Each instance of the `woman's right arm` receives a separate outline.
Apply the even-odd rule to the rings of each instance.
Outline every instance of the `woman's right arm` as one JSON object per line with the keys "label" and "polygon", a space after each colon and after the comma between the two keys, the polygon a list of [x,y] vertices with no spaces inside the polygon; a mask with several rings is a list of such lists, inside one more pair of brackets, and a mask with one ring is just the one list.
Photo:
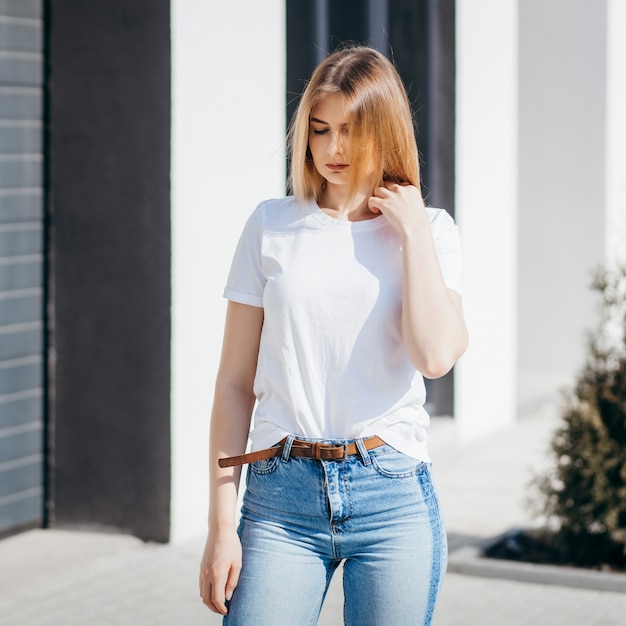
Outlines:
{"label": "woman's right arm", "polygon": [[232,302],[228,303],[222,353],[217,377],[211,421],[210,446],[210,477],[209,530],[200,570],[200,594],[204,603],[215,612],[226,614],[227,610],[224,601],[229,600],[237,584],[241,567],[241,547],[236,530],[236,509],[241,467],[219,469],[217,459],[242,454],[245,450],[255,398],[253,392],[253,383],[256,371],[261,331],[263,323],[263,308]]}

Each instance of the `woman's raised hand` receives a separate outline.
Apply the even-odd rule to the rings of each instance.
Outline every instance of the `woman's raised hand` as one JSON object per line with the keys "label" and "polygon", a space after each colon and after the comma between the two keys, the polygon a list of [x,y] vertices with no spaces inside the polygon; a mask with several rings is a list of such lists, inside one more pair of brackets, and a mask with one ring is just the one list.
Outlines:
{"label": "woman's raised hand", "polygon": [[402,185],[394,183],[389,183],[374,189],[374,195],[368,199],[368,207],[374,213],[382,213],[402,237],[415,231],[415,229],[429,225],[424,203],[420,190],[412,185]]}

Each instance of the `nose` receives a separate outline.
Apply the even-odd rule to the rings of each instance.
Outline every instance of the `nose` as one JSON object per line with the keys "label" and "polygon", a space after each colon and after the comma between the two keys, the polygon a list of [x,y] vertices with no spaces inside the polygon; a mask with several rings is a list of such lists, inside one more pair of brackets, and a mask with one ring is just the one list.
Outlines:
{"label": "nose", "polygon": [[329,152],[332,154],[341,154],[343,150],[343,144],[342,137],[340,133],[332,133],[331,140],[329,146]]}

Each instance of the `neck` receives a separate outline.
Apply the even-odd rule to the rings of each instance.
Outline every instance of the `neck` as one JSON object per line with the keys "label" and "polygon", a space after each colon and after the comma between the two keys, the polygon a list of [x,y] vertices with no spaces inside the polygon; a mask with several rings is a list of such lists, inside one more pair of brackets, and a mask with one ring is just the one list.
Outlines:
{"label": "neck", "polygon": [[323,211],[336,218],[351,221],[358,221],[375,217],[377,216],[368,209],[368,200],[371,194],[370,190],[359,189],[353,197],[349,197],[348,185],[334,185],[328,184],[322,192],[318,201],[319,206]]}

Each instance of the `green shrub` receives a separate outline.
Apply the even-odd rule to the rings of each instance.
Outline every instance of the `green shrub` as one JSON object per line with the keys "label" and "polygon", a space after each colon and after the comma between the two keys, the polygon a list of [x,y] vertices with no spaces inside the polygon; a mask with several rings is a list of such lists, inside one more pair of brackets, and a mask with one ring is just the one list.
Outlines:
{"label": "green shrub", "polygon": [[601,295],[601,321],[597,330],[589,334],[586,364],[573,389],[566,397],[562,423],[552,438],[550,448],[551,468],[537,479],[540,512],[546,516],[556,531],[552,534],[553,547],[564,561],[583,566],[611,566],[623,569],[626,565],[626,267],[620,270],[598,272],[592,287]]}

